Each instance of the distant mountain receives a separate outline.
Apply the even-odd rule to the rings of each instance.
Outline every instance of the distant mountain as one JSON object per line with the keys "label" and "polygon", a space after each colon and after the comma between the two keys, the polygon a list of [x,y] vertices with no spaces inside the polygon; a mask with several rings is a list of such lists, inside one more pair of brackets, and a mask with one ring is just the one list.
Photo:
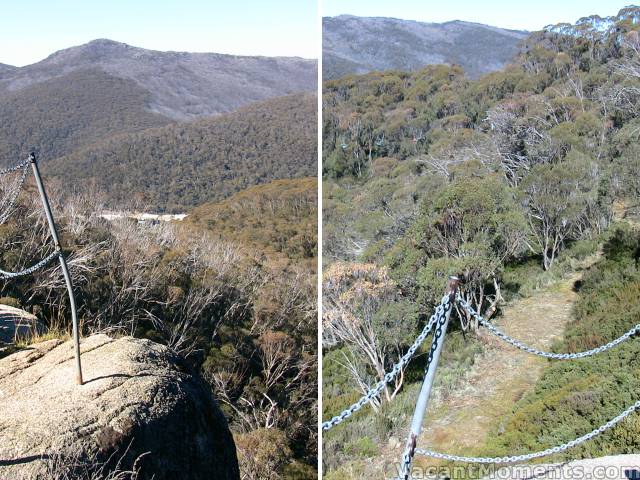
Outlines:
{"label": "distant mountain", "polygon": [[16,70],[18,68],[13,66],[0,63],[0,77],[1,79],[3,75],[10,73]]}
{"label": "distant mountain", "polygon": [[517,54],[519,42],[528,36],[528,32],[503,29],[476,23],[457,21],[442,23],[431,23],[380,17],[360,17],[348,15],[323,18],[323,79],[335,79],[351,73],[361,74],[376,70],[417,70],[429,64],[460,64],[470,77],[474,78],[486,73],[503,68]]}
{"label": "distant mountain", "polygon": [[317,96],[307,93],[287,96],[256,103],[231,113],[187,123],[178,123],[134,133],[114,136],[44,164],[44,171],[47,176],[65,180],[72,174],[76,188],[94,188],[106,194],[111,206],[125,206],[140,195],[149,208],[165,211],[183,211],[206,202],[220,201],[245,188],[277,179],[295,178],[315,175],[317,170]]}
{"label": "distant mountain", "polygon": [[19,68],[0,64],[0,167],[9,165],[24,157],[33,146],[38,148],[43,162],[65,155],[115,135],[137,132],[149,128],[227,113],[254,102],[298,92],[315,91],[317,84],[317,61],[298,58],[245,57],[207,53],[184,53],[151,51],[108,40],[96,40],[84,45],[62,50],[35,64]]}
{"label": "distant mountain", "polygon": [[148,50],[105,39],[98,39],[83,45],[62,50],[35,64],[16,69],[11,76],[3,76],[0,80],[0,92],[14,92],[50,79],[62,77],[79,70],[97,68],[115,77],[130,80],[149,93],[149,110],[175,120],[185,120],[228,112],[252,102],[303,91],[315,91],[317,83],[317,62],[313,60],[287,57],[238,56],[209,53],[164,52]]}

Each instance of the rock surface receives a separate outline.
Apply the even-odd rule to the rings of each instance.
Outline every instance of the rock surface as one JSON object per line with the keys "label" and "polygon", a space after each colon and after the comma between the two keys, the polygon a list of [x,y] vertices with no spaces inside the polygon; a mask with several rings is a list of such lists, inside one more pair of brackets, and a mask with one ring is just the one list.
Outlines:
{"label": "rock surface", "polygon": [[172,479],[239,479],[234,442],[225,419],[202,380],[186,371],[178,358],[166,348],[150,341],[130,338],[113,339],[105,335],[95,335],[82,340],[82,356],[85,385],[75,385],[72,343],[53,340],[34,345],[0,360],[0,479],[17,479],[54,478],[49,473],[52,463],[65,464],[75,463],[96,464],[102,462],[110,465],[120,460],[120,469],[129,469],[140,455],[141,479],[167,480]]}

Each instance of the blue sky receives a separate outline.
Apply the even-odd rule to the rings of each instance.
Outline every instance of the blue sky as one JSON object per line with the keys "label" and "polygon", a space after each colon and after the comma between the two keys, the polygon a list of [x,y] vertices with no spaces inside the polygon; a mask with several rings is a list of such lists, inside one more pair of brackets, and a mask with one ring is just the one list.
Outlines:
{"label": "blue sky", "polygon": [[532,0],[528,1],[502,0],[394,0],[322,0],[322,14],[327,17],[342,14],[351,14],[361,16],[384,16],[430,22],[443,22],[457,19],[487,24],[500,27],[513,29],[538,30],[549,24],[563,22],[573,23],[581,17],[594,14],[605,16],[615,15],[622,7],[629,5],[631,1],[601,0]]}
{"label": "blue sky", "polygon": [[319,40],[317,0],[128,0],[10,0],[3,2],[0,18],[0,63],[21,66],[39,61],[55,51],[99,38],[107,38],[140,47],[161,50],[227,53],[245,55],[252,55],[317,57]]}

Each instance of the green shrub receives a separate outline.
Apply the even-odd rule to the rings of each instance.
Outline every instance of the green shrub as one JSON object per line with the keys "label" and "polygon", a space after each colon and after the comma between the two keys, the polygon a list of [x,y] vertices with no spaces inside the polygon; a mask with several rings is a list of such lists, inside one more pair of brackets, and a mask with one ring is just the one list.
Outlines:
{"label": "green shrub", "polygon": [[353,456],[353,455],[361,457],[372,457],[378,454],[378,447],[376,443],[369,437],[366,436],[355,440],[349,444],[345,447],[346,453]]}
{"label": "green shrub", "polygon": [[236,434],[234,438],[238,453],[238,460],[241,472],[243,478],[270,479],[277,479],[281,478],[286,465],[290,463],[292,456],[292,452],[288,444],[285,433],[277,429],[268,429],[264,428],[255,430],[245,434]]}
{"label": "green shrub", "polygon": [[[640,385],[640,344],[632,339],[607,352],[579,360],[553,363],[545,371],[532,393],[524,397],[515,407],[513,413],[504,423],[502,432],[498,432],[484,447],[483,454],[498,455],[527,452],[544,449],[576,438],[600,426],[636,401]],[[558,351],[578,351],[590,349],[613,340],[636,324],[640,315],[640,273],[634,257],[640,236],[627,229],[621,228],[615,230],[604,246],[605,258],[589,269],[584,275],[574,313],[574,319],[567,329],[563,340],[553,347]],[[640,416],[633,414],[630,418],[592,440],[559,455],[557,460],[590,457],[637,452],[640,447],[640,437],[637,433],[640,422]]]}

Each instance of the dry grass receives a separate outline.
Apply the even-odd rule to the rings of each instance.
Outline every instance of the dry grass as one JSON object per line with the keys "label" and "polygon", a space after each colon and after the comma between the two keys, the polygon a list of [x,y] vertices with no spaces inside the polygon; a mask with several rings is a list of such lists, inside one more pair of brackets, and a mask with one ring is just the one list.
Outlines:
{"label": "dry grass", "polygon": [[56,453],[43,455],[39,461],[40,466],[34,470],[26,470],[18,475],[17,480],[140,480],[140,461],[146,454],[138,456],[130,469],[122,466],[129,449],[118,455],[114,454],[105,461],[100,461],[95,454],[87,457],[84,452],[73,451],[68,448],[64,448]]}
{"label": "dry grass", "polygon": [[19,338],[16,342],[15,345],[17,349],[26,348],[34,344],[56,339],[64,341],[71,339],[71,333],[61,328],[51,328],[44,332],[35,332],[31,335]]}

